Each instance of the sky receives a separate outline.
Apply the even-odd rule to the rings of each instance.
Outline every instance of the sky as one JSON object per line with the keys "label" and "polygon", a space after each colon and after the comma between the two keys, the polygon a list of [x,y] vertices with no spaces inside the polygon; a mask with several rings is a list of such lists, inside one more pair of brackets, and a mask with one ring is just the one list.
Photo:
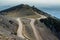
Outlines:
{"label": "sky", "polygon": [[44,7],[47,6],[45,7],[52,6],[58,6],[56,7],[60,6],[60,0],[0,0],[0,10],[10,7],[15,6],[21,4],[26,4],[38,6],[37,5]]}
{"label": "sky", "polygon": [[48,5],[60,5],[60,0],[0,0],[0,6],[7,5],[15,4],[26,3],[24,4],[35,3],[42,4],[47,6]]}

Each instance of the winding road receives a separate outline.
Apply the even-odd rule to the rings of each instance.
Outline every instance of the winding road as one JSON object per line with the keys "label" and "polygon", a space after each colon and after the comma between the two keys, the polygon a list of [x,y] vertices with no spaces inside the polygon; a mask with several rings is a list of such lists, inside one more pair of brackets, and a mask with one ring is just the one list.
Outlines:
{"label": "winding road", "polygon": [[[39,36],[39,34],[36,28],[35,29],[34,21],[35,23],[35,19],[29,18],[27,19],[31,20],[30,24],[33,30],[34,34],[36,38],[36,40],[42,40],[41,36]],[[22,31],[23,25],[20,18],[15,19],[18,21],[19,26],[17,32],[17,36],[22,38],[26,38],[22,35]],[[43,17],[41,14],[41,17],[37,19],[45,18],[47,17]]]}
{"label": "winding road", "polygon": [[20,18],[17,18],[17,20],[19,24],[19,26],[17,32],[17,36],[23,38],[25,37],[22,35],[22,31],[23,25]]}
{"label": "winding road", "polygon": [[36,38],[36,40],[42,40],[42,39],[39,35],[37,30],[36,29],[34,25],[35,19],[31,19],[31,22],[30,23],[34,33]]}

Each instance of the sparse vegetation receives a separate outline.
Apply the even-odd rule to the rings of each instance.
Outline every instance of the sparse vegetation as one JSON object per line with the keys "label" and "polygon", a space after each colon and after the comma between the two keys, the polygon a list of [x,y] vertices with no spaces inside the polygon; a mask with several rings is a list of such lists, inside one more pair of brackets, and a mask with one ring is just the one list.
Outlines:
{"label": "sparse vegetation", "polygon": [[45,19],[41,19],[40,21],[44,23],[47,27],[51,29],[52,33],[53,31],[55,35],[56,34],[59,38],[60,35],[59,33],[60,31],[60,19],[49,17]]}
{"label": "sparse vegetation", "polygon": [[[57,19],[57,18],[51,16],[52,16],[38,9],[34,5],[33,7],[30,7],[29,5],[24,5],[24,4],[22,4],[2,11],[0,11],[0,33],[2,33],[2,34],[0,34],[0,38],[1,40],[26,40],[26,38],[30,40],[36,40],[37,39],[35,34],[39,35],[37,37],[42,37],[42,39],[44,39],[44,40],[48,40],[48,39],[51,40],[51,39],[54,39],[55,40],[56,39],[57,40],[59,38],[55,37],[55,35],[54,34],[56,34],[60,38],[59,36],[60,36],[60,34],[57,34],[60,33],[60,19]],[[20,24],[18,24],[19,21],[17,22],[17,19],[19,18],[19,20],[21,20],[21,22],[20,22],[23,26],[22,26],[23,28],[22,28],[22,34],[25,38],[22,38],[17,36],[17,31],[19,28],[18,27],[21,27],[21,26],[19,26]],[[34,26],[36,30],[34,31],[34,29],[32,28]],[[53,33],[51,33],[51,31],[54,32],[54,34]],[[30,22],[34,22],[34,24]],[[50,30],[46,28],[50,28]],[[41,19],[38,19],[38,18],[41,18]],[[38,14],[40,14],[39,16]],[[43,17],[41,18],[41,16]],[[46,17],[45,19],[44,17]],[[33,18],[34,20],[32,20]],[[21,31],[20,29],[19,31]],[[39,21],[39,20],[41,20]],[[52,30],[50,31],[50,30]],[[43,15],[43,16],[42,15]],[[33,25],[32,24],[33,24]],[[36,32],[36,33],[35,33]],[[53,35],[53,36],[52,35]],[[46,37],[45,37],[46,36]],[[52,37],[52,38],[51,38]]]}

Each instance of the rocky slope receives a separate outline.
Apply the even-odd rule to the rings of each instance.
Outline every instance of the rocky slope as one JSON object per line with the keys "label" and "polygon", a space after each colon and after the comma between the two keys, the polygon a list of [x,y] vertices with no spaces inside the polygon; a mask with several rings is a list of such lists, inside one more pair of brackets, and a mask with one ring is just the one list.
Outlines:
{"label": "rocky slope", "polygon": [[60,19],[58,19],[40,10],[39,10],[33,6],[34,7],[29,7],[31,6],[27,5],[22,4],[14,7],[12,7],[11,8],[1,11],[0,12],[0,40],[59,40],[60,36],[59,38],[60,28],[58,27],[60,27],[59,23],[60,25]]}

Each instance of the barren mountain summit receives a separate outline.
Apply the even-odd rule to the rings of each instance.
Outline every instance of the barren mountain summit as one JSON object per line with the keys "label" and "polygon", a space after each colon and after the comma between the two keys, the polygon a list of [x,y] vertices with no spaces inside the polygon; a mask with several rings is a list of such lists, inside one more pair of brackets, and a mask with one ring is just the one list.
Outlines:
{"label": "barren mountain summit", "polygon": [[[20,4],[22,5],[15,6],[5,10],[0,11],[0,40],[59,40],[60,36],[60,24],[59,26],[60,23],[60,19],[59,19],[48,14],[40,10],[33,6],[32,7],[28,5]],[[57,26],[58,26],[58,27],[57,28]]]}

